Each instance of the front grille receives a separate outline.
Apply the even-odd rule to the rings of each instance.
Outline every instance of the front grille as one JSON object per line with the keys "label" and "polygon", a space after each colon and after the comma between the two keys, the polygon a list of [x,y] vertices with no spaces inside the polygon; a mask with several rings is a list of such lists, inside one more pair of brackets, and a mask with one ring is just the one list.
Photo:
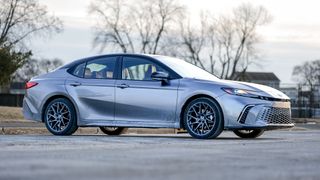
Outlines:
{"label": "front grille", "polygon": [[293,123],[291,119],[291,112],[289,108],[282,108],[268,107],[264,107],[264,108],[258,115],[258,120],[260,120],[264,121],[268,124],[291,124]]}

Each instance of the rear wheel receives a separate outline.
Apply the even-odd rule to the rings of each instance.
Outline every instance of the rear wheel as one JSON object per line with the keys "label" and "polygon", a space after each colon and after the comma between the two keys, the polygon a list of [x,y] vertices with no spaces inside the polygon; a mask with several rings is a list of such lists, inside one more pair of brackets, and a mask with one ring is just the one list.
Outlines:
{"label": "rear wheel", "polygon": [[256,129],[252,130],[234,130],[233,132],[238,136],[242,138],[256,138],[260,136],[264,133],[264,130],[260,129]]}
{"label": "rear wheel", "polygon": [[197,98],[189,103],[184,112],[184,125],[190,135],[196,138],[203,139],[215,138],[220,135],[223,130],[223,120],[222,113],[217,103],[211,99],[207,98]]}
{"label": "rear wheel", "polygon": [[77,129],[78,128],[77,123],[76,112],[74,107],[72,103],[68,100],[64,98],[57,98],[59,99],[55,99],[48,104],[45,110],[44,115],[44,120],[46,127],[52,134],[57,135],[70,135],[74,133]]}
{"label": "rear wheel", "polygon": [[126,128],[120,127],[99,127],[102,132],[108,135],[120,135],[125,129]]}

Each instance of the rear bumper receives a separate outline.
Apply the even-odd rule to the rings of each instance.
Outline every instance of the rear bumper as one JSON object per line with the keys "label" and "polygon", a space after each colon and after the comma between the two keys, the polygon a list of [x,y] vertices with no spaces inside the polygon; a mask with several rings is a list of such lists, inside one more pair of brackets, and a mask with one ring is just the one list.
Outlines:
{"label": "rear bumper", "polygon": [[42,121],[41,118],[40,112],[38,112],[38,111],[32,104],[28,99],[27,97],[24,97],[23,102],[23,108],[22,110],[24,118],[28,120],[41,121]]}

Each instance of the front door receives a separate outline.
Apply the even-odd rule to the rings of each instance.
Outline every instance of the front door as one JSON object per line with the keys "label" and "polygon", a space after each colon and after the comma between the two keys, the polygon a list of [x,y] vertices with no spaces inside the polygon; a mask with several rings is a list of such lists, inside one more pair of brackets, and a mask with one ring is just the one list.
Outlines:
{"label": "front door", "polygon": [[175,119],[177,96],[177,92],[179,80],[171,80],[166,85],[159,81],[152,80],[151,74],[156,71],[166,71],[159,64],[146,58],[140,57],[124,56],[122,62],[122,66],[121,70],[122,74],[121,79],[116,81],[116,89],[115,120],[126,123],[133,121],[133,125],[140,126],[139,123],[147,125],[161,126],[167,123],[173,123]]}

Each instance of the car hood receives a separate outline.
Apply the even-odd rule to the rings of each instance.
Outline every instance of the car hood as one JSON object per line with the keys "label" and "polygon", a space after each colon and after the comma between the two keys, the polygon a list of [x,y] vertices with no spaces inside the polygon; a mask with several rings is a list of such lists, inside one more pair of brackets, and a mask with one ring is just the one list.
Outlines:
{"label": "car hood", "polygon": [[211,84],[220,85],[221,87],[232,88],[247,90],[253,91],[257,92],[260,96],[269,97],[279,99],[290,100],[290,98],[285,94],[278,90],[271,87],[259,84],[252,83],[246,82],[237,81],[225,80],[212,81],[204,80],[198,80],[201,81],[205,81]]}
{"label": "car hood", "polygon": [[267,86],[259,84],[244,82],[234,81],[230,81],[234,84],[239,84],[245,86],[245,88],[249,88],[254,90],[254,91],[258,92],[262,95],[267,97],[271,97],[279,99],[285,99],[289,100],[290,99],[287,95],[280,91],[274,88]]}

